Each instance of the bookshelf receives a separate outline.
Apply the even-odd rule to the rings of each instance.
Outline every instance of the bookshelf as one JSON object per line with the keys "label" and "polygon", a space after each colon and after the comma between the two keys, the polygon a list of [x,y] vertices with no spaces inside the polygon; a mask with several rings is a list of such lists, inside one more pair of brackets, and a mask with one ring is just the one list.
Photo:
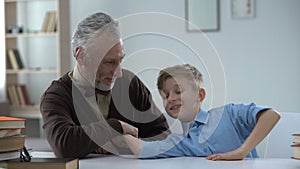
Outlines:
{"label": "bookshelf", "polygon": [[[41,94],[43,93],[53,80],[58,78],[63,74],[70,70],[71,59],[70,42],[70,4],[69,0],[3,0],[5,12],[4,16],[5,24],[5,42],[6,52],[12,49],[16,49],[20,52],[20,57],[24,65],[24,67],[20,69],[13,69],[8,66],[9,57],[5,56],[6,70],[6,82],[5,86],[7,87],[13,84],[21,85],[25,85],[29,93],[30,105],[10,105],[10,115],[12,116],[25,118],[27,119],[26,130],[25,134],[29,137],[43,137],[41,114],[39,110],[39,105]],[[56,14],[50,19],[46,17],[50,12]],[[46,18],[53,21],[46,21]],[[7,99],[10,100],[10,99],[7,93]]]}

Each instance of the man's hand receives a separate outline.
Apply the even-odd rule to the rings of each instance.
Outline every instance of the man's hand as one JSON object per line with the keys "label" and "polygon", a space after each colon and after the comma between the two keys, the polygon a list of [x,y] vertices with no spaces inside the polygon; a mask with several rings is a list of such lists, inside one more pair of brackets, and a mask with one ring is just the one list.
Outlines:
{"label": "man's hand", "polygon": [[104,152],[110,152],[108,153],[118,155],[119,153],[117,149],[111,142],[107,142],[106,144],[102,146],[103,150],[104,153],[102,154],[109,154]]}
{"label": "man's hand", "polygon": [[138,128],[135,127],[125,122],[119,120],[120,123],[123,129],[123,133],[124,135],[127,134],[131,135],[135,137],[138,137]]}

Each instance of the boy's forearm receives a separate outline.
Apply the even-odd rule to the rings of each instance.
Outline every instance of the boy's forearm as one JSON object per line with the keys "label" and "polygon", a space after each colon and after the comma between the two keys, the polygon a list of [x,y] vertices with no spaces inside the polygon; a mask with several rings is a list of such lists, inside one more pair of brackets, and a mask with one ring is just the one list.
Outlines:
{"label": "boy's forearm", "polygon": [[263,112],[261,114],[258,118],[257,124],[249,136],[244,143],[240,148],[244,154],[245,156],[262,141],[269,133],[273,128],[280,118],[280,116],[278,112],[272,109],[268,109],[270,110],[266,110]]}
{"label": "boy's forearm", "polygon": [[135,155],[137,156],[141,153],[142,149],[143,142],[142,140],[137,138],[130,135],[124,135],[124,137],[123,135],[124,139],[128,146]]}

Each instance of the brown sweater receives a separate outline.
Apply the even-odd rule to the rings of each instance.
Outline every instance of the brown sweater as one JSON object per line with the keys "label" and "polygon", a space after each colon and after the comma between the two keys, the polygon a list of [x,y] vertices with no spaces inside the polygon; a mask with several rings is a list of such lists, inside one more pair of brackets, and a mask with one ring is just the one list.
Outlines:
{"label": "brown sweater", "polygon": [[138,137],[148,140],[164,139],[170,133],[166,119],[153,102],[150,92],[140,79],[131,72],[127,70],[123,70],[123,77],[117,79],[112,90],[112,95],[107,119],[103,120],[97,119],[95,109],[92,109],[90,105],[72,82],[71,78],[66,74],[59,79],[54,81],[41,97],[41,103],[40,108],[44,122],[43,126],[48,141],[56,156],[61,157],[83,157],[93,152],[108,141],[113,137],[123,132],[122,128],[118,120],[126,122],[138,128],[139,130]]}

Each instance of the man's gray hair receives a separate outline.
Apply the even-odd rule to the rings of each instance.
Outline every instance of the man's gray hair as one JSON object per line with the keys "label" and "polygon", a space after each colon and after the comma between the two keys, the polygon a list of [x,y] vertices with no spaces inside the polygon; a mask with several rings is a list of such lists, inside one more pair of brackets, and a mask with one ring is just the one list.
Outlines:
{"label": "man's gray hair", "polygon": [[87,44],[89,39],[97,32],[104,28],[108,30],[110,32],[108,33],[113,33],[113,35],[120,37],[119,31],[118,28],[118,22],[116,21],[110,16],[106,14],[101,12],[97,12],[97,13],[92,14],[81,21],[77,26],[77,27],[73,33],[71,45],[72,45],[72,50],[75,55],[75,51],[76,47],[80,46],[84,48],[85,48]]}

